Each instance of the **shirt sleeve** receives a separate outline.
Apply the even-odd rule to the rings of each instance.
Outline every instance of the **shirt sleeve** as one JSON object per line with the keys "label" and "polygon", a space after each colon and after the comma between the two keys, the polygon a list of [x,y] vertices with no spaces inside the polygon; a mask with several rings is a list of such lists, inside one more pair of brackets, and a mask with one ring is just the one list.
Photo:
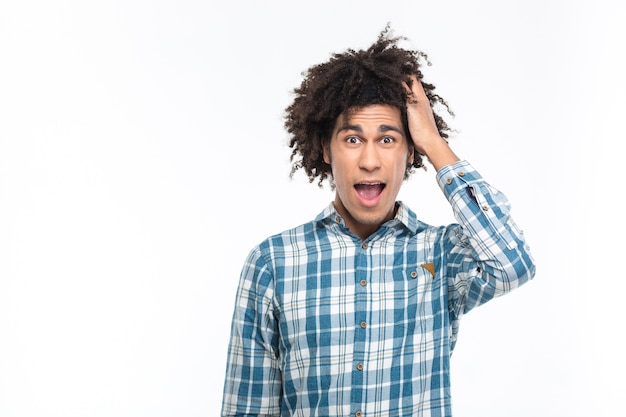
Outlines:
{"label": "shirt sleeve", "polygon": [[449,246],[446,250],[448,254],[447,265],[448,271],[449,307],[452,318],[454,336],[458,328],[458,321],[464,313],[496,297],[507,293],[523,284],[534,277],[535,265],[522,231],[518,228],[510,215],[510,204],[505,195],[487,183],[467,161],[460,161],[438,170],[437,179],[440,187],[451,205],[458,224],[453,226],[448,230],[447,237]]}
{"label": "shirt sleeve", "polygon": [[229,346],[221,416],[280,416],[281,380],[278,353],[278,324],[274,312],[273,296],[274,292],[274,283],[273,276],[257,247],[249,255],[243,267],[237,292]]}

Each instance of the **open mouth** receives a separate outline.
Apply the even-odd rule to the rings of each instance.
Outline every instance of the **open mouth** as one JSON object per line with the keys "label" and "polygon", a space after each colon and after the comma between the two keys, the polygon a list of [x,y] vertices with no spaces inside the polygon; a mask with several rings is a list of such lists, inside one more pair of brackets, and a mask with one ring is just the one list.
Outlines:
{"label": "open mouth", "polygon": [[354,186],[355,189],[360,198],[364,200],[373,200],[379,197],[385,187],[384,183],[377,182],[373,183],[359,183]]}

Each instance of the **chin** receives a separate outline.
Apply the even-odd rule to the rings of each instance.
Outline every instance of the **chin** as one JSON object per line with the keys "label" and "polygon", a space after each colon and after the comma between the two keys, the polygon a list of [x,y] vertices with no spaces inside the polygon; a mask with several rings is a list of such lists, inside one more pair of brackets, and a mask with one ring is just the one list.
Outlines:
{"label": "chin", "polygon": [[386,213],[384,214],[378,214],[366,215],[360,216],[354,219],[358,222],[358,223],[366,225],[380,225],[387,221],[387,217]]}

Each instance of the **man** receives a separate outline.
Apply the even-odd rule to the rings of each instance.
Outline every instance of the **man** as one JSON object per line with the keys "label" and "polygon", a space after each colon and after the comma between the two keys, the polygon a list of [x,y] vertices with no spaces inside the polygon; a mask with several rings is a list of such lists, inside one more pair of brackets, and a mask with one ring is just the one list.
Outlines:
{"label": "man", "polygon": [[[469,163],[458,158],[446,143],[448,125],[430,106],[437,102],[447,107],[447,103],[433,92],[434,86],[422,82],[420,63],[425,54],[399,48],[387,28],[369,49],[333,55],[328,62],[311,67],[287,110],[285,125],[291,137],[293,171],[303,168],[312,182],[328,180],[335,191],[335,200],[313,221],[271,237],[252,250],[242,270],[233,319],[222,408],[222,416],[451,416],[449,366],[462,314],[517,287],[533,277],[535,268],[523,236],[511,219],[507,198],[484,181]],[[415,167],[423,167],[423,156],[436,168],[439,186],[450,203],[458,223],[438,228],[422,223],[410,209],[396,199],[402,184]]]}

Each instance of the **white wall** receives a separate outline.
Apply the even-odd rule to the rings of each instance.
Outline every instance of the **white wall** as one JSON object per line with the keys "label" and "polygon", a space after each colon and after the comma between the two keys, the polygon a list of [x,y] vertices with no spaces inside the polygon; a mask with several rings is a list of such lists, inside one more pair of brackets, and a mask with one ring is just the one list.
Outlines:
{"label": "white wall", "polygon": [[[231,313],[240,266],[250,248],[268,235],[311,219],[331,200],[333,194],[308,183],[302,174],[289,181],[289,153],[281,117],[303,70],[346,48],[368,47],[389,20],[397,33],[411,38],[407,46],[425,50],[433,63],[425,73],[458,114],[450,123],[460,131],[450,143],[513,201],[513,215],[528,237],[539,267],[535,282],[466,316],[453,360],[454,408],[457,416],[605,416],[622,401],[626,365],[621,345],[624,290],[623,233],[620,204],[626,83],[624,77],[625,7],[609,1],[315,1],[214,2],[200,1],[7,1],[0,6],[0,417],[52,416],[215,416],[219,413]],[[430,168],[407,182],[400,195],[424,220],[437,224],[453,221]]]}

